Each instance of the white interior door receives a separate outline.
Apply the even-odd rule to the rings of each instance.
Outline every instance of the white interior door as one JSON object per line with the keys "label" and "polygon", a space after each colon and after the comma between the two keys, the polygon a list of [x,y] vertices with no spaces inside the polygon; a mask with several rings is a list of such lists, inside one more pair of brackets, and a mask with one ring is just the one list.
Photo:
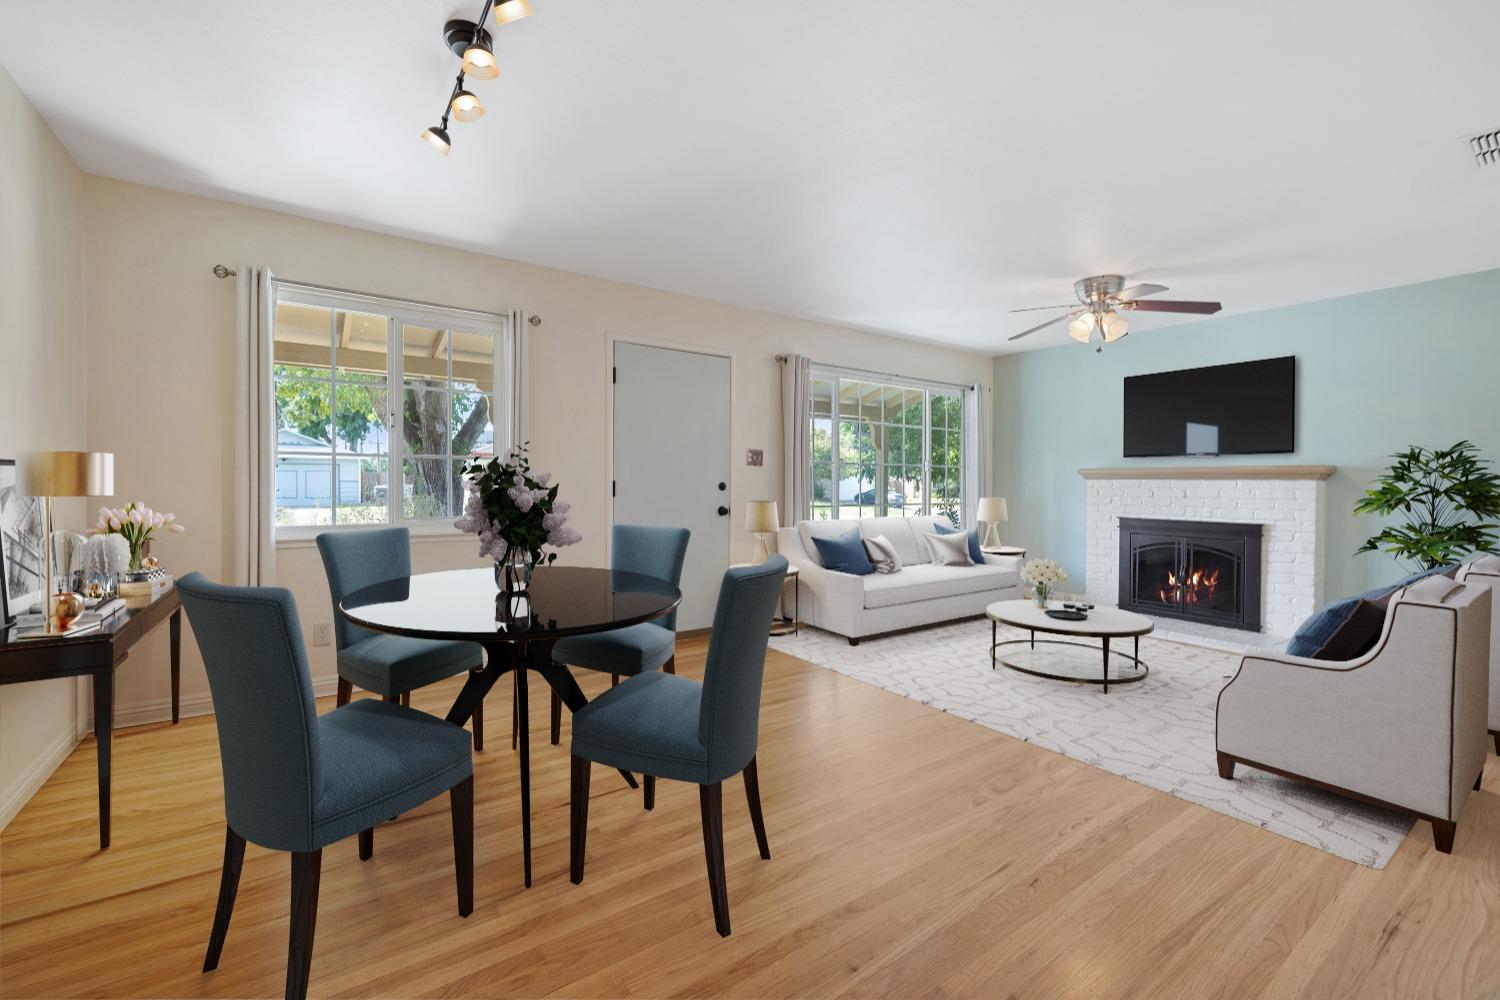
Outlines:
{"label": "white interior door", "polygon": [[730,462],[730,361],[725,357],[617,342],[615,352],[613,423],[614,523],[681,526],[691,531],[681,587],[683,594],[677,621],[678,630],[710,627],[721,580],[729,560],[730,502],[728,489]]}

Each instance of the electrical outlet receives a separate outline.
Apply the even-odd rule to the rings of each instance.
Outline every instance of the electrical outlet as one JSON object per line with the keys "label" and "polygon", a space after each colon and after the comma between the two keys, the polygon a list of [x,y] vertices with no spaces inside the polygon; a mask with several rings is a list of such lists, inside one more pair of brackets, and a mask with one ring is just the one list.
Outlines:
{"label": "electrical outlet", "polygon": [[313,631],[313,642],[314,646],[327,646],[331,644],[332,639],[331,624],[315,624]]}

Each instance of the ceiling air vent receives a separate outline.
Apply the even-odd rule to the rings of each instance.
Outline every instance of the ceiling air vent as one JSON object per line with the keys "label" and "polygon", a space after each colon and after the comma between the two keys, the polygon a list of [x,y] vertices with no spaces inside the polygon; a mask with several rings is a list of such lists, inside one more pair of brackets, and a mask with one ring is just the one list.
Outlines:
{"label": "ceiling air vent", "polygon": [[1472,136],[1470,140],[1471,147],[1477,166],[1500,166],[1500,129]]}

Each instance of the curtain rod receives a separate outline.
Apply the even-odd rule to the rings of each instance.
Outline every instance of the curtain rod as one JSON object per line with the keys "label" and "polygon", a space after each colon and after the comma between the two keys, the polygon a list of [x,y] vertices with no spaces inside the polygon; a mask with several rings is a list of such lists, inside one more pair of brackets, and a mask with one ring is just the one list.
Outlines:
{"label": "curtain rod", "polygon": [[237,271],[229,268],[221,264],[217,264],[212,268],[212,272],[217,278],[224,279],[233,276],[237,276]]}

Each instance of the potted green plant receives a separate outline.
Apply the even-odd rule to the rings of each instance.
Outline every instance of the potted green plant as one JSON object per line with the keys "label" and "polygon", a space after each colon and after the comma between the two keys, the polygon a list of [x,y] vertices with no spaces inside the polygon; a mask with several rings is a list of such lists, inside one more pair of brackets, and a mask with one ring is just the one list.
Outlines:
{"label": "potted green plant", "polygon": [[1356,552],[1382,551],[1426,569],[1454,563],[1475,552],[1495,551],[1497,526],[1492,520],[1500,517],[1500,475],[1495,475],[1475,444],[1465,440],[1443,450],[1414,446],[1392,456],[1393,464],[1373,483],[1354,507],[1354,513],[1403,518],[1367,539]]}

